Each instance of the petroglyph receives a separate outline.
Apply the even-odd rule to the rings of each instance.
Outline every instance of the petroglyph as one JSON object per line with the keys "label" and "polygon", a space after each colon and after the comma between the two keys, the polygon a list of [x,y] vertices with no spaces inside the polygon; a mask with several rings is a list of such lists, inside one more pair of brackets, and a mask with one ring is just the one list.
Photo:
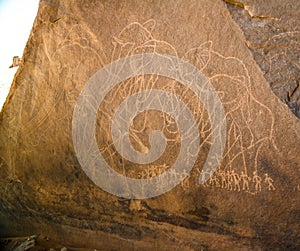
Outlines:
{"label": "petroglyph", "polygon": [[255,190],[257,191],[261,191],[261,183],[262,179],[261,178],[257,173],[256,170],[254,173],[253,171],[253,176],[252,180],[255,184]]}
{"label": "petroglyph", "polygon": [[[206,76],[217,92],[226,112],[227,134],[226,148],[218,169],[215,173],[201,170],[202,166],[194,166],[200,182],[206,187],[212,186],[231,191],[251,191],[252,186],[256,192],[261,190],[262,185],[267,185],[270,191],[274,191],[275,187],[271,178],[267,175],[264,180],[258,175],[259,171],[258,161],[260,157],[260,148],[267,146],[277,149],[273,139],[274,118],[271,110],[254,96],[251,90],[249,73],[245,65],[239,58],[224,56],[213,49],[213,42],[209,41],[202,43],[183,54],[179,54],[174,46],[167,41],[160,40],[153,35],[156,24],[155,20],[151,19],[143,23],[135,22],[126,25],[119,33],[112,37],[113,48],[110,61],[141,53],[149,53],[175,56],[193,64]],[[187,105],[193,116],[201,138],[199,146],[199,152],[212,146],[212,129],[206,108],[196,95],[187,87],[173,79],[152,74],[153,75],[137,75],[121,82],[107,94],[98,109],[96,124],[96,136],[99,149],[105,160],[111,168],[123,175],[134,178],[150,179],[154,177],[161,177],[166,170],[173,165],[179,152],[182,137],[180,129],[174,118],[167,113],[160,110],[146,110],[141,106],[151,94],[151,90],[163,90],[167,96],[174,95]],[[166,147],[162,155],[153,162],[146,164],[137,164],[123,157],[117,150],[110,132],[111,123],[120,104],[134,94],[149,90],[139,97],[133,105],[137,108],[138,113],[130,122],[127,135],[131,145],[135,151],[146,154],[153,150],[155,146],[151,140],[151,133],[158,131],[162,132],[166,143]],[[76,76],[76,71],[81,65],[82,61],[61,63],[60,57],[75,50],[90,54],[88,65],[97,62],[93,69],[103,66],[107,60],[104,53],[100,50],[99,42],[87,28],[75,25],[72,29],[65,33],[65,37],[57,47],[54,54],[47,54],[49,61],[54,63],[61,74],[53,74],[53,78],[64,76],[65,81],[69,78]],[[33,103],[32,108],[33,119],[37,122],[29,124],[36,126],[35,130],[43,123],[52,111],[48,110],[43,117],[39,116],[38,106]],[[156,101],[160,107],[169,106],[175,111],[180,111],[178,103],[157,97]],[[72,93],[63,92],[57,94],[56,101],[67,100],[71,104],[75,102]],[[191,175],[187,172],[182,175],[181,187],[185,190],[189,188]],[[189,163],[195,156],[199,159],[198,152],[188,149],[185,161]],[[252,129],[257,125],[266,127],[260,135]],[[177,171],[172,171],[169,175],[171,181],[178,177]],[[127,103],[120,112],[125,114],[129,108]],[[79,92],[75,87],[71,92]],[[250,179],[249,173],[255,173]],[[184,137],[189,138],[189,131]],[[115,68],[117,76],[119,70]],[[250,158],[254,162],[248,162]],[[66,82],[62,85],[70,84]]]}
{"label": "petroglyph", "polygon": [[[197,170],[201,183],[208,181],[203,186],[213,186],[231,191],[250,191],[253,185],[256,192],[261,191],[262,178],[257,174],[259,170],[258,163],[261,146],[268,146],[277,149],[273,139],[274,118],[271,110],[254,96],[249,86],[250,80],[247,68],[240,59],[233,57],[226,57],[213,50],[213,44],[211,40],[189,50],[183,55],[179,55],[174,47],[170,43],[156,39],[152,33],[156,24],[154,20],[148,20],[142,24],[138,22],[131,23],[123,28],[118,35],[113,36],[113,52],[111,58],[113,60],[140,53],[155,53],[178,56],[193,64],[204,73],[217,91],[226,111],[226,115],[228,127],[227,134],[227,146],[223,158],[216,173],[206,173],[201,171],[201,167]],[[186,88],[174,80],[155,75],[139,75],[122,82],[106,96],[99,108],[97,123],[108,132],[115,110],[123,100],[135,93],[145,90],[160,89],[168,93],[177,95],[189,105],[198,124],[199,132],[201,136],[200,150],[205,146],[211,146],[211,127],[203,104]],[[151,148],[149,134],[155,130],[163,131],[167,144],[166,150],[159,160],[148,165],[141,166],[123,159],[124,168],[126,175],[148,179],[162,174],[159,165],[172,166],[172,159],[169,155],[170,152],[178,152],[180,145],[180,135],[178,126],[173,118],[164,112],[143,110],[130,122],[129,135],[130,141],[134,149],[146,154]],[[106,142],[113,142],[110,135],[98,135],[98,145],[101,150]],[[266,121],[265,134],[257,134],[252,129],[258,122],[261,126],[261,121]],[[119,156],[112,143],[108,148],[110,148],[110,156],[114,156],[109,161],[110,166],[115,167],[114,158]],[[273,181],[268,175],[264,180],[270,191],[274,190]],[[190,175],[187,175],[180,185],[185,189],[189,186]],[[139,107],[147,96],[138,101],[134,104]],[[249,156],[253,156],[254,162],[249,164]],[[168,104],[176,109],[177,103]],[[158,100],[163,106],[166,100]],[[249,173],[254,173],[250,179]],[[232,93],[227,93],[229,88]],[[100,152],[105,155],[104,151]]]}
{"label": "petroglyph", "polygon": [[274,185],[274,181],[268,174],[264,174],[264,180],[257,172],[253,172],[252,176],[247,175],[243,170],[241,173],[236,173],[234,170],[225,172],[219,169],[210,177],[208,182],[202,185],[204,187],[215,187],[229,191],[243,192],[247,192],[253,194],[263,191],[275,191],[276,189]]}
{"label": "petroglyph", "polygon": [[[245,43],[245,37],[233,22],[223,2],[217,1],[189,2],[151,1],[89,1],[68,3],[61,1],[51,7],[42,1],[32,32],[23,55],[24,61],[17,73],[1,117],[1,155],[7,164],[1,167],[2,195],[1,232],[38,229],[55,237],[60,225],[67,226],[61,237],[70,237],[74,247],[81,241],[74,234],[94,236],[93,248],[134,250],[143,249],[203,249],[228,247],[260,249],[271,248],[277,244],[283,248],[296,246],[298,204],[296,195],[298,180],[297,135],[299,125],[283,104],[274,96]],[[218,115],[217,105],[206,90],[207,85],[213,87],[226,115],[226,133],[217,129],[213,122]],[[216,139],[226,135],[223,159],[214,164],[217,155],[208,156],[215,145],[214,134]],[[78,130],[73,130],[73,116],[78,109],[81,113]],[[74,138],[78,138],[86,154],[81,158]],[[182,111],[178,99],[192,113],[193,121]],[[261,191],[255,189],[256,183],[253,179],[254,171],[260,178]],[[102,178],[101,183],[111,185],[107,190],[89,176]],[[173,74],[166,75],[148,69],[166,69]],[[23,224],[37,217],[39,221],[23,229]],[[290,89],[289,96],[291,102],[299,89]],[[192,137],[191,128],[197,128],[200,137]],[[4,187],[13,175],[13,168],[17,180]],[[193,78],[197,72],[202,73],[204,81]],[[178,169],[173,168],[179,158],[184,162]],[[203,96],[197,94],[193,88],[203,88]],[[132,182],[137,183],[137,192],[130,190]],[[97,78],[97,72],[106,72],[110,74]],[[146,161],[141,157],[159,153]],[[89,174],[82,163],[91,167]],[[128,149],[135,154],[123,155]],[[185,150],[184,156],[179,157],[181,149]],[[85,107],[80,104],[89,97]],[[191,126],[180,127],[191,121]],[[94,137],[85,137],[87,131]],[[189,146],[197,142],[196,149]],[[159,91],[166,94],[155,96]],[[118,191],[111,193],[110,187]]]}
{"label": "petroglyph", "polygon": [[274,182],[272,178],[271,179],[267,173],[266,172],[264,182],[267,184],[268,188],[269,191],[276,190],[274,184],[273,186],[273,182]]}
{"label": "petroglyph", "polygon": [[242,190],[250,191],[249,190],[249,183],[251,180],[251,178],[246,174],[242,171],[240,176],[242,183]]}

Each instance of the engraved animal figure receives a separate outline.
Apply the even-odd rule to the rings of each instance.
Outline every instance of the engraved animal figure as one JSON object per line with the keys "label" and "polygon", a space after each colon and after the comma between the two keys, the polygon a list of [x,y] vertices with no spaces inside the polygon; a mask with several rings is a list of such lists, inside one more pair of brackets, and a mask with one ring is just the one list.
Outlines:
{"label": "engraved animal figure", "polygon": [[[41,76],[40,85],[37,86],[35,95],[40,97],[43,102],[39,103],[33,102],[29,111],[28,121],[23,122],[29,133],[27,135],[28,141],[33,145],[38,145],[43,138],[43,135],[48,133],[48,128],[56,128],[56,119],[50,119],[52,113],[55,113],[57,107],[61,104],[64,110],[61,114],[66,116],[57,118],[63,120],[67,123],[72,116],[74,105],[80,92],[81,87],[86,83],[83,79],[87,80],[96,70],[104,65],[103,57],[104,53],[100,53],[99,42],[91,30],[87,27],[83,25],[75,25],[61,33],[62,37],[59,43],[43,43],[39,50],[46,52],[41,54],[42,60],[48,68],[48,74]],[[54,31],[49,33],[41,34],[41,41],[53,41]],[[33,68],[33,75],[37,75],[41,66],[37,66]],[[42,137],[32,137],[33,132],[38,134]],[[51,83],[57,83],[61,84],[53,86]],[[79,57],[74,57],[75,53]],[[69,60],[64,60],[66,56]],[[50,83],[49,79],[53,80]],[[50,91],[52,94],[48,95]]]}
{"label": "engraved animal figure", "polygon": [[[113,61],[123,57],[129,56],[142,53],[157,53],[171,55],[177,55],[176,49],[170,44],[165,41],[155,39],[152,33],[156,23],[154,20],[151,19],[143,23],[135,22],[129,24],[122,29],[113,39],[113,51],[111,60]],[[128,92],[123,96],[126,97],[135,87],[135,91],[149,89],[157,82],[158,77],[142,76],[138,76],[130,78],[126,81],[126,85]],[[137,146],[137,149],[142,152],[149,152],[149,147],[146,142],[141,139],[141,135],[145,128],[145,126],[138,130],[132,129],[130,133],[131,138],[133,139]],[[111,100],[105,99],[104,103],[108,108],[110,105],[110,103],[114,102],[114,95],[112,95]],[[166,122],[166,129],[171,133],[170,129],[172,125]],[[115,92],[115,95],[119,94],[119,92]]]}
{"label": "engraved animal figure", "polygon": [[[183,58],[193,64],[204,73],[218,93],[226,113],[227,125],[227,143],[220,169],[224,172],[209,180],[210,184],[218,185],[229,190],[240,190],[240,182],[243,181],[243,190],[249,190],[249,177],[245,174],[255,172],[253,179],[255,183],[255,190],[261,190],[261,179],[257,174],[260,150],[264,146],[271,146],[277,149],[273,139],[274,116],[269,108],[260,101],[253,93],[251,89],[249,73],[244,63],[239,59],[235,57],[226,57],[213,50],[213,45],[210,40],[186,52]],[[156,24],[154,20],[149,20],[143,23],[135,22],[131,23],[122,29],[114,38],[113,46],[112,61],[123,57],[141,53],[157,53],[178,56],[175,48],[169,42],[158,40],[154,37],[153,32]],[[129,89],[132,83],[139,81],[139,85],[149,88],[149,80],[143,77],[135,77],[127,81]],[[140,145],[140,149],[147,149],[142,140],[139,140],[139,134],[143,128],[139,131],[131,130],[132,138]],[[202,144],[206,142],[210,145],[209,138],[204,138]],[[262,129],[259,132],[254,129],[258,127]],[[219,182],[218,177],[221,179],[221,185]],[[108,106],[110,101],[106,100]],[[158,81],[155,78],[153,82]],[[254,161],[250,163],[249,159]],[[241,172],[241,176],[237,175]]]}
{"label": "engraved animal figure", "polygon": [[154,38],[152,32],[155,27],[156,23],[154,20],[151,19],[143,23],[135,22],[131,23],[121,30],[119,34],[113,37],[114,41],[113,42],[114,49],[112,55],[112,61],[127,56],[140,53],[154,53],[156,52],[162,54],[177,55],[176,49],[170,44],[165,41],[158,40]]}
{"label": "engraved animal figure", "polygon": [[[212,49],[213,45],[210,40],[190,50],[185,54],[184,58],[193,64],[204,73],[218,93],[226,113],[227,125],[227,137],[226,148],[223,155],[223,160],[220,167],[223,171],[234,170],[239,173],[243,170],[246,174],[258,170],[259,156],[261,147],[272,147],[277,150],[273,137],[274,117],[271,110],[254,96],[250,83],[250,77],[247,69],[245,65],[240,59],[233,57],[226,57],[217,52]],[[232,178],[229,178],[231,174],[226,173],[227,179],[227,189],[232,190]],[[247,182],[244,178],[244,188],[247,189]],[[260,132],[254,129],[260,127]],[[238,191],[238,182],[236,188]],[[249,160],[255,160],[250,162]]]}

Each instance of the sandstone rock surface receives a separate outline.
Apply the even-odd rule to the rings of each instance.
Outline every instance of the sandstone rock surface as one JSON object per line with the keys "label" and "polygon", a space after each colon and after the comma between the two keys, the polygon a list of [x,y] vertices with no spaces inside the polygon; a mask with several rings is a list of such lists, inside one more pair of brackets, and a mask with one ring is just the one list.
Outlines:
{"label": "sandstone rock surface", "polygon": [[231,13],[233,18],[243,31],[246,38],[246,43],[248,47],[253,54],[254,58],[260,67],[275,94],[285,103],[286,103],[296,116],[300,118],[300,89],[299,85],[300,77],[300,52],[299,48],[300,38],[300,21],[299,17],[300,13],[300,2],[291,0],[289,1],[263,1],[259,0],[251,1],[237,1],[225,0],[228,4],[228,8]]}
{"label": "sandstone rock surface", "polygon": [[[300,122],[274,94],[246,44],[244,35],[233,20],[224,2],[220,0],[210,1],[76,1],[42,0],[32,31],[23,56],[24,62],[18,70],[0,117],[0,236],[38,234],[51,238],[67,246],[87,247],[99,250],[240,250],[299,249],[300,199],[300,160],[299,156],[300,134]],[[110,167],[120,174],[135,178],[147,178],[157,176],[172,167],[179,153],[181,133],[173,118],[162,112],[153,110],[142,112],[133,119],[128,134],[134,149],[142,153],[152,150],[149,135],[153,130],[163,131],[168,144],[163,155],[151,164],[138,164],[123,158],[114,145],[110,131],[111,121],[117,108],[127,97],[139,91],[158,89],[178,96],[191,110],[197,123],[200,137],[199,152],[193,169],[178,186],[163,194],[152,198],[137,200],[120,198],[105,191],[91,181],[78,161],[72,136],[72,122],[74,109],[79,96],[89,80],[97,71],[115,60],[139,53],[172,55],[191,63],[201,71],[218,93],[225,112],[227,127],[224,154],[215,172],[205,184],[199,184],[200,174],[213,143],[211,119],[205,107],[195,94],[184,85],[168,78],[157,76],[134,77],[122,82],[110,90],[99,107],[94,107],[97,115],[95,130],[99,151]]]}

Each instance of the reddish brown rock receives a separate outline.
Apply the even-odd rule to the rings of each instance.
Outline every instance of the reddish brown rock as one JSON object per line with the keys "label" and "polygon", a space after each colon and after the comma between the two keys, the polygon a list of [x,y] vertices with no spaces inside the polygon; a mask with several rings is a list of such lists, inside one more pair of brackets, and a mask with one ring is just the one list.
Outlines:
{"label": "reddish brown rock", "polygon": [[[279,248],[299,249],[299,195],[300,191],[299,166],[300,123],[280,100],[274,95],[246,45],[244,36],[232,19],[223,1],[126,1],[70,1],[49,1],[40,1],[39,11],[23,56],[24,62],[18,70],[0,117],[0,163],[1,167],[0,214],[0,235],[27,235],[33,233],[48,237],[67,246],[87,247],[105,250],[259,250]],[[200,140],[199,153],[192,172],[177,186],[168,192],[157,197],[139,200],[124,199],[106,192],[93,183],[83,170],[75,153],[72,136],[72,117],[78,97],[92,75],[115,59],[144,52],[176,56],[195,65],[205,75],[217,92],[224,108],[227,125],[225,151],[217,170],[205,184],[199,184],[199,175],[212,145],[211,124],[203,103],[184,85],[163,77],[147,76],[141,80],[137,77],[122,82],[108,93],[98,110],[95,128],[99,150],[112,168],[120,174],[135,178],[159,175],[170,168],[174,163],[180,150],[180,133],[172,118],[158,111],[149,111],[142,113],[133,120],[129,135],[133,148],[141,152],[146,152],[150,149],[149,133],[154,130],[163,130],[169,144],[161,158],[148,165],[133,163],[123,158],[112,143],[110,123],[115,110],[126,97],[135,92],[147,89],[158,89],[177,95],[192,111],[199,128]]]}

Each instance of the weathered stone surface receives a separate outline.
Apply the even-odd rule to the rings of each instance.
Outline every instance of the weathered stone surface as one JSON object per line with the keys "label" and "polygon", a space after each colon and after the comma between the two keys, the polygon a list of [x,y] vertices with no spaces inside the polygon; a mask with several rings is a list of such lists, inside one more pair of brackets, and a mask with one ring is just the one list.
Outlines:
{"label": "weathered stone surface", "polygon": [[[232,19],[223,1],[72,1],[45,1],[40,2],[38,15],[23,56],[24,62],[17,73],[0,118],[0,163],[1,167],[0,214],[0,235],[23,235],[29,232],[48,236],[66,246],[90,247],[105,250],[259,250],[279,248],[299,249],[300,191],[299,166],[300,122],[273,93],[245,43],[245,37]],[[199,127],[201,139],[197,161],[190,175],[171,191],[157,197],[141,200],[123,199],[105,192],[93,183],[85,173],[77,160],[72,139],[72,116],[78,98],[89,78],[102,67],[119,58],[142,52],[175,55],[192,63],[203,72],[218,93],[226,114],[227,138],[224,154],[217,171],[205,185],[199,185],[199,174],[212,145],[210,121],[204,106],[193,93],[183,85],[172,80],[156,76],[136,77],[123,82],[109,92],[98,109],[95,130],[99,149],[110,166],[116,171],[130,177],[155,176],[172,166],[180,149],[180,135],[178,127],[171,118],[158,111],[149,111],[139,114],[133,121],[129,132],[132,145],[137,151],[146,152],[150,149],[149,132],[159,129],[164,132],[169,144],[161,158],[150,165],[133,163],[123,158],[111,143],[110,122],[115,110],[126,97],[138,91],[148,89],[160,89],[177,95],[192,110]]]}
{"label": "weathered stone surface", "polygon": [[300,18],[300,2],[295,0],[283,1],[271,1],[253,0],[237,1],[225,0],[228,4],[228,8],[231,13],[233,18],[242,29],[247,39],[246,43],[248,47],[253,54],[254,58],[264,73],[265,78],[266,78],[275,94],[285,103],[286,103],[296,116],[300,118],[300,48]]}

